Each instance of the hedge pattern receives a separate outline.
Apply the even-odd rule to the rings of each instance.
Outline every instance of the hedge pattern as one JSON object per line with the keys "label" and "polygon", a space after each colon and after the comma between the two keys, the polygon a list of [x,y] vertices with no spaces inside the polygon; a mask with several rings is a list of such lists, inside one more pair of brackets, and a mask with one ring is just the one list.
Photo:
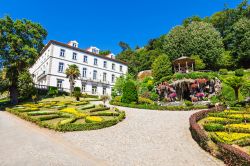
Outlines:
{"label": "hedge pattern", "polygon": [[[249,166],[250,164],[250,156],[246,153],[236,148],[231,145],[226,144],[217,142],[216,143],[221,153],[221,154],[215,157],[220,157],[224,161],[226,165],[231,166]],[[202,119],[206,117],[208,114],[209,113],[216,112],[216,110],[214,109],[209,109],[211,110],[206,110],[198,112],[192,115],[191,116],[189,119],[190,126],[190,130],[193,138],[203,149],[211,153],[212,151],[213,150],[209,147],[208,142],[210,139],[205,132],[199,125],[197,122]],[[221,108],[217,110],[222,112],[223,108]]]}

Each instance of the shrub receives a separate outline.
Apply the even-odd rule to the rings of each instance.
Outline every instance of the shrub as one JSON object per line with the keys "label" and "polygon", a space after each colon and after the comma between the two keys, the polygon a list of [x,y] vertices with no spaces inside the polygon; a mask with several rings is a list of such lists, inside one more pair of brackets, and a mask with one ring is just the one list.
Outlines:
{"label": "shrub", "polygon": [[67,113],[74,115],[76,118],[82,118],[87,116],[87,114],[79,112],[74,108],[66,108],[59,111]]}
{"label": "shrub", "polygon": [[87,124],[88,123],[92,123],[101,122],[103,121],[103,118],[96,116],[87,116],[85,120]]}
{"label": "shrub", "polygon": [[155,103],[151,100],[146,98],[140,97],[139,96],[139,101],[138,99],[139,104],[153,104]]}
{"label": "shrub", "polygon": [[223,75],[227,75],[228,74],[228,70],[226,69],[220,69],[219,72],[219,74]]}
{"label": "shrub", "polygon": [[56,87],[49,87],[48,95],[50,96],[54,96],[58,95],[58,88]]}
{"label": "shrub", "polygon": [[80,87],[74,87],[74,90],[73,94],[75,98],[76,96],[76,100],[79,101],[80,101],[80,97],[82,96]]}
{"label": "shrub", "polygon": [[138,95],[136,86],[134,82],[129,80],[129,81],[126,82],[123,89],[123,92],[121,101],[124,103],[138,102]]}
{"label": "shrub", "polygon": [[151,92],[150,95],[150,99],[154,101],[157,101],[159,96],[156,92]]}
{"label": "shrub", "polygon": [[118,96],[114,97],[113,101],[117,102],[121,102],[121,98],[123,98],[121,96]]}
{"label": "shrub", "polygon": [[235,76],[239,76],[240,77],[244,76],[244,70],[242,69],[239,69],[235,70]]}
{"label": "shrub", "polygon": [[193,106],[194,104],[190,101],[186,100],[185,103],[186,106]]}
{"label": "shrub", "polygon": [[203,126],[206,131],[224,131],[225,128],[224,127],[222,124],[212,123],[206,123],[208,124],[204,124]]}

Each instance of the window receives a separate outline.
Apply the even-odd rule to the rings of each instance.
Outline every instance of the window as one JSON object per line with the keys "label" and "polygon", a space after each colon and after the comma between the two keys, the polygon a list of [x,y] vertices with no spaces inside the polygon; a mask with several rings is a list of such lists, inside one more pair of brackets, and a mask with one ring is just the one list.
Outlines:
{"label": "window", "polygon": [[76,47],[77,46],[76,43],[73,43],[73,47]]}
{"label": "window", "polygon": [[87,76],[87,70],[88,69],[84,68],[83,69],[82,77],[86,78]]}
{"label": "window", "polygon": [[103,73],[103,82],[106,82],[107,73]]}
{"label": "window", "polygon": [[59,79],[57,79],[57,88],[60,90],[62,90],[63,86],[63,84],[62,86],[63,80]]}
{"label": "window", "polygon": [[115,81],[115,76],[116,75],[112,74],[112,83],[116,82]]}
{"label": "window", "polygon": [[60,56],[63,57],[65,56],[65,51],[66,50],[62,49],[60,51]]}
{"label": "window", "polygon": [[83,61],[83,62],[87,63],[88,59],[86,55],[85,54]]}
{"label": "window", "polygon": [[106,95],[106,87],[103,87],[103,95]]}
{"label": "window", "polygon": [[107,61],[104,61],[103,66],[105,68],[107,68]]}
{"label": "window", "polygon": [[112,63],[112,70],[115,70],[115,65],[116,64]]}
{"label": "window", "polygon": [[86,84],[84,83],[82,83],[82,92],[85,92],[86,90]]}
{"label": "window", "polygon": [[62,73],[64,69],[64,63],[60,62],[59,63],[58,72]]}
{"label": "window", "polygon": [[92,89],[92,94],[96,94],[97,90],[97,86],[94,86],[93,84]]}
{"label": "window", "polygon": [[96,80],[97,78],[97,71],[95,69],[93,72],[93,80]]}
{"label": "window", "polygon": [[120,72],[124,71],[123,70],[122,66],[120,64]]}
{"label": "window", "polygon": [[94,61],[94,65],[97,65],[97,58],[95,58]]}
{"label": "window", "polygon": [[75,60],[77,60],[77,53],[73,53],[72,59]]}

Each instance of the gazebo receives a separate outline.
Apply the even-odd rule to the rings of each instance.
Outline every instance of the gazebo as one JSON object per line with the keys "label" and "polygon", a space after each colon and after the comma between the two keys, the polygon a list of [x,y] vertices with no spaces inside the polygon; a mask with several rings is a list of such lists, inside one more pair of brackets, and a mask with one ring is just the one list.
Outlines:
{"label": "gazebo", "polygon": [[177,59],[172,62],[173,64],[174,72],[177,73],[177,72],[180,73],[188,73],[194,71],[195,61],[195,60],[185,56],[183,56]]}

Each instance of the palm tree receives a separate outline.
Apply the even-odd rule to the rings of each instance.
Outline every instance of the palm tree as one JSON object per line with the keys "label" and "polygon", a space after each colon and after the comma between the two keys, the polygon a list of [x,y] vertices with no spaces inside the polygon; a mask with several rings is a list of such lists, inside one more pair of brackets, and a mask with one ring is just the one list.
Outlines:
{"label": "palm tree", "polygon": [[80,72],[78,66],[74,64],[73,65],[69,65],[67,69],[66,70],[65,74],[67,75],[67,78],[69,78],[70,86],[70,95],[72,96],[73,91],[74,87],[75,79],[76,79],[80,76]]}
{"label": "palm tree", "polygon": [[245,82],[244,78],[235,76],[234,76],[227,78],[225,81],[225,83],[229,86],[233,88],[235,95],[235,97],[238,102],[239,98],[239,90],[243,85],[244,87]]}

